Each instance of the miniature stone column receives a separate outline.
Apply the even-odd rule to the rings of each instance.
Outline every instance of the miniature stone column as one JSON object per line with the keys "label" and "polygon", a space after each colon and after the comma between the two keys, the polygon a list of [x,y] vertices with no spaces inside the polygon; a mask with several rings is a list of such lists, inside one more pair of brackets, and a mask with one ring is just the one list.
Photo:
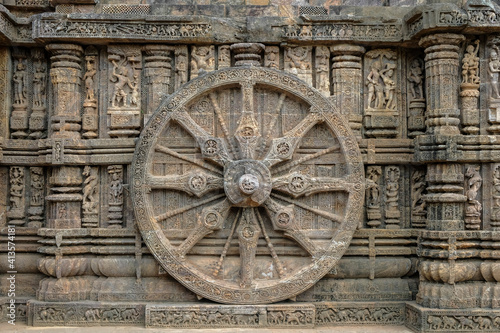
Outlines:
{"label": "miniature stone column", "polygon": [[460,134],[459,126],[460,122],[460,111],[458,107],[459,69],[459,44],[465,40],[464,35],[445,33],[440,33],[423,37],[418,44],[425,48],[426,99],[427,103],[426,117],[427,133],[431,134],[454,135]]}
{"label": "miniature stone column", "polygon": [[51,59],[51,68],[50,73],[52,80],[54,94],[53,103],[53,112],[50,121],[53,132],[52,138],[63,138],[80,139],[81,119],[80,113],[81,111],[81,94],[82,74],[81,59],[83,52],[82,46],[72,44],[49,44],[46,48],[52,54]]}
{"label": "miniature stone column", "polygon": [[363,82],[362,77],[362,56],[366,50],[363,47],[349,44],[341,44],[330,47],[330,49],[333,55],[332,59],[333,63],[332,68],[333,93],[336,105],[341,113],[347,116],[351,128],[357,137],[361,137],[362,117],[362,94],[361,94]]}
{"label": "miniature stone column", "polygon": [[[51,67],[50,71],[53,87],[53,112],[49,121],[53,132],[51,136],[52,142],[52,165],[65,164],[64,148],[68,146],[74,145],[76,140],[81,138],[81,96],[82,74],[81,62],[83,54],[83,50],[81,46],[73,44],[49,44],[46,48],[51,54]],[[48,203],[47,216],[48,220],[47,227],[62,229],[69,228],[79,228],[81,224],[81,212],[82,196],[81,191],[82,177],[81,168],[72,166],[55,166],[52,170],[52,175],[49,179],[50,191],[46,199]]]}
{"label": "miniature stone column", "polygon": [[153,113],[159,105],[162,100],[171,92],[171,64],[172,60],[171,55],[172,50],[169,46],[163,45],[147,45],[144,47],[145,57],[145,62],[144,75],[146,79],[147,94],[146,109],[146,113],[144,116],[144,123],[146,124]]}

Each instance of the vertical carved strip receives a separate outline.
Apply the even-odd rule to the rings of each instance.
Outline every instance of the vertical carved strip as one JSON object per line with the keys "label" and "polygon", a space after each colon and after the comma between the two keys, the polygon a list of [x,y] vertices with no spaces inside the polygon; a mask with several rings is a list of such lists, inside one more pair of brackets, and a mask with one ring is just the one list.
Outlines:
{"label": "vertical carved strip", "polygon": [[138,135],[141,122],[141,83],[142,55],[139,46],[123,45],[108,46],[108,59],[110,63],[109,78],[109,83],[110,99],[108,109],[108,124],[109,128],[108,133],[110,137],[133,137]]}
{"label": "vertical carved strip", "polygon": [[20,50],[13,54],[13,62],[14,70],[12,79],[13,85],[13,92],[12,111],[10,119],[11,135],[12,139],[25,139],[28,135],[28,82],[27,57],[25,53]]}
{"label": "vertical carved strip", "polygon": [[93,228],[99,226],[99,218],[98,214],[99,202],[99,179],[98,174],[99,170],[98,167],[92,167],[88,165],[84,167],[83,174],[85,177],[83,184],[83,189],[82,208],[83,210],[82,227]]}
{"label": "vertical carved strip", "polygon": [[228,68],[231,67],[231,59],[230,46],[228,45],[222,45],[218,47],[218,69]]}
{"label": "vertical carved strip", "polygon": [[332,60],[332,76],[333,94],[337,109],[348,117],[350,126],[357,137],[361,138],[362,116],[362,100],[361,96],[362,88],[362,56],[366,50],[363,47],[355,45],[345,44],[341,44],[330,47],[333,55]]}
{"label": "vertical carved strip", "polygon": [[479,111],[478,106],[480,82],[479,71],[479,62],[480,60],[478,56],[480,41],[478,39],[473,43],[477,46],[472,45],[468,45],[462,61],[462,82],[460,86],[461,92],[460,91],[462,123],[464,126],[461,131],[465,134],[479,134]]}
{"label": "vertical carved strip", "polygon": [[188,51],[187,46],[175,46],[175,84],[174,89],[177,90],[181,86],[188,81]]}
{"label": "vertical carved strip", "polygon": [[109,206],[108,215],[108,224],[109,228],[121,228],[123,220],[123,167],[119,165],[108,166],[109,188],[109,198],[108,202]]}
{"label": "vertical carved strip", "polygon": [[30,131],[29,138],[38,139],[46,136],[46,110],[47,88],[47,72],[45,56],[43,49],[32,49],[33,67],[33,99],[32,112],[29,121],[29,127]]}
{"label": "vertical carved strip", "polygon": [[9,193],[10,209],[7,215],[9,224],[19,226],[24,226],[26,214],[25,213],[25,179],[24,168],[19,166],[11,166],[9,174],[9,182],[10,186]]}
{"label": "vertical carved strip", "polygon": [[426,119],[427,130],[429,134],[438,134],[451,135],[460,134],[459,128],[460,120],[460,111],[458,105],[458,97],[456,92],[458,92],[459,46],[465,39],[464,35],[454,34],[434,34],[423,37],[418,44],[425,48],[426,90],[427,109],[426,114]]}
{"label": "vertical carved strip", "polygon": [[0,137],[7,138],[8,136],[8,112],[10,108],[10,102],[11,84],[9,78],[10,66],[10,52],[8,47],[0,47],[0,110],[2,110],[0,114]]}
{"label": "vertical carved strip", "polygon": [[491,225],[491,229],[495,231],[500,231],[500,164],[496,164],[492,165],[493,183],[491,187],[492,198],[492,202]]}
{"label": "vertical carved strip", "polygon": [[330,67],[329,65],[330,51],[327,47],[323,46],[316,46],[315,69],[315,87],[320,91],[326,96],[330,96]]}
{"label": "vertical carved strip", "polygon": [[370,166],[367,168],[366,191],[366,201],[367,223],[368,227],[376,228],[380,226],[382,217],[380,209],[380,178],[382,174],[382,170],[380,166]]}
{"label": "vertical carved strip", "polygon": [[94,46],[90,46],[85,51],[85,56],[86,70],[83,79],[85,86],[84,114],[83,115],[82,127],[84,132],[82,136],[87,139],[96,138],[98,135],[98,96],[96,87],[96,83],[98,75],[97,74],[99,70],[98,65],[98,53]]}
{"label": "vertical carved strip", "polygon": [[29,215],[29,220],[28,227],[38,228],[42,227],[44,218],[44,209],[45,197],[44,193],[45,183],[45,178],[44,171],[42,167],[30,167],[30,206],[28,211]]}
{"label": "vertical carved strip", "polygon": [[80,109],[81,111],[81,85],[82,77],[81,58],[83,51],[82,46],[71,44],[49,44],[46,48],[52,54],[51,59],[51,66],[50,73],[52,80],[54,94],[53,103],[53,112],[50,121],[53,132],[52,138],[80,138],[81,122]]}
{"label": "vertical carved strip", "polygon": [[279,48],[278,46],[266,46],[265,48],[264,65],[265,67],[274,69],[279,70],[280,65]]}
{"label": "vertical carved strip", "polygon": [[424,199],[424,195],[426,194],[426,189],[427,185],[425,179],[425,171],[420,169],[415,169],[412,174],[411,179],[411,224],[412,228],[426,228],[426,222],[427,210],[426,203]]}
{"label": "vertical carved strip", "polygon": [[193,79],[204,73],[216,70],[215,69],[215,50],[213,45],[208,46],[193,46],[191,54],[190,71],[190,79]]}
{"label": "vertical carved strip", "polygon": [[400,221],[401,213],[399,207],[399,191],[400,171],[399,166],[387,166],[385,169],[385,217],[386,229],[400,229]]}
{"label": "vertical carved strip", "polygon": [[488,119],[491,126],[487,130],[493,133],[500,133],[500,88],[499,84],[500,68],[500,35],[491,35],[488,39],[487,43],[489,55],[488,60],[488,68],[487,66],[488,79],[489,107],[489,115]]}
{"label": "vertical carved strip", "polygon": [[308,46],[299,46],[295,47],[285,47],[285,57],[284,61],[285,67],[285,71],[295,75],[310,85],[313,85],[312,80],[312,72],[311,68],[312,58],[312,48]]}
{"label": "vertical carved strip", "polygon": [[419,57],[413,57],[408,60],[407,78],[409,89],[409,101],[408,110],[409,108],[408,127],[409,131],[408,136],[412,138],[418,135],[425,134],[426,129],[425,122],[425,114],[426,102],[424,92],[424,61]]}
{"label": "vertical carved strip", "polygon": [[144,116],[144,123],[146,123],[164,98],[171,92],[171,70],[172,68],[171,47],[164,45],[147,45],[144,47],[145,57],[145,67],[144,71],[146,92],[146,113]]}
{"label": "vertical carved strip", "polygon": [[478,165],[467,166],[465,176],[466,181],[465,188],[465,193],[467,200],[465,207],[465,225],[466,229],[478,230],[481,226],[482,204],[478,200],[478,193],[482,185],[482,178],[480,174],[480,166]]}

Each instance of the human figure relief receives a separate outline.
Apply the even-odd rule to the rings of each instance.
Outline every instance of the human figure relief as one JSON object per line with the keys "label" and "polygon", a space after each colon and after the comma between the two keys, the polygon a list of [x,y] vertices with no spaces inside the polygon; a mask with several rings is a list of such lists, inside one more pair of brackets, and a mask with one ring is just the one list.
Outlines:
{"label": "human figure relief", "polygon": [[497,99],[500,98],[499,85],[500,62],[499,55],[499,49],[495,44],[490,52],[490,56],[488,64],[488,73],[490,80],[490,86],[491,86],[490,90],[491,98]]}
{"label": "human figure relief", "polygon": [[27,76],[26,67],[22,61],[23,60],[19,60],[17,65],[16,70],[13,76],[14,88],[14,104],[22,105],[26,104],[27,94]]}
{"label": "human figure relief", "polygon": [[384,84],[384,89],[385,97],[386,105],[385,103],[386,108],[391,110],[396,108],[396,102],[394,96],[396,85],[394,79],[393,79],[395,64],[391,64],[387,63],[385,69],[380,72],[380,75],[382,79]]}
{"label": "human figure relief", "polygon": [[213,52],[210,47],[206,46],[199,46],[201,47],[196,47],[192,54],[191,67],[192,71],[195,75],[199,75],[208,71],[213,70],[214,62]]}
{"label": "human figure relief", "polygon": [[128,76],[129,71],[124,61],[119,64],[116,63],[116,60],[110,60],[113,64],[114,68],[113,67],[112,77],[111,81],[115,83],[114,86],[113,96],[111,101],[112,107],[116,107],[121,104],[128,108],[129,104],[127,97],[128,95],[124,88],[127,86],[131,89],[135,88],[134,87],[130,80]]}
{"label": "human figure relief", "polygon": [[91,61],[87,61],[87,70],[84,76],[85,87],[86,91],[86,100],[91,101],[95,99],[94,84],[94,77],[97,71],[96,70],[93,62]]}
{"label": "human figure relief", "polygon": [[411,84],[410,89],[413,99],[424,99],[423,92],[423,72],[421,60],[416,58],[411,62],[408,80]]}
{"label": "human figure relief", "polygon": [[35,72],[33,78],[33,106],[39,107],[43,107],[45,104],[45,98],[46,76],[46,72],[45,67],[41,60],[34,61],[34,66]]}
{"label": "human figure relief", "polygon": [[384,88],[381,81],[380,68],[381,70],[381,63],[378,61],[374,61],[371,67],[371,70],[367,77],[366,85],[368,86],[368,108],[374,108],[379,109],[383,108],[384,102],[384,98],[383,96],[384,92]]}
{"label": "human figure relief", "polygon": [[479,63],[479,57],[476,55],[478,54],[480,41],[477,40],[473,43],[477,45],[475,49],[473,45],[468,45],[466,49],[466,53],[464,55],[462,67],[462,76],[463,78],[462,83],[468,83],[477,84],[481,81],[478,75]]}
{"label": "human figure relief", "polygon": [[85,213],[94,213],[97,205],[97,201],[96,199],[98,180],[97,173],[97,169],[93,169],[88,165],[84,167],[83,175],[87,177],[84,181],[83,196],[83,208]]}
{"label": "human figure relief", "polygon": [[308,51],[307,47],[296,47],[292,48],[287,49],[287,56],[290,58],[289,67],[290,68],[292,73],[297,74],[299,70],[304,70],[309,69],[309,65],[306,59],[308,55]]}

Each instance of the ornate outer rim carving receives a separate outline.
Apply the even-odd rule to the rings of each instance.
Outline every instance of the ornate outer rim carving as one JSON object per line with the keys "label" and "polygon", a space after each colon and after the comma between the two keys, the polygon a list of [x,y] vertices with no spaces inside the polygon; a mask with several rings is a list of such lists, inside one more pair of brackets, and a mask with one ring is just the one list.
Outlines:
{"label": "ornate outer rim carving", "polygon": [[[347,123],[333,105],[319,92],[294,76],[270,69],[250,67],[224,69],[209,73],[189,82],[163,102],[143,130],[137,143],[132,164],[132,198],[136,220],[145,243],[163,267],[168,272],[182,284],[199,295],[217,302],[233,304],[259,304],[275,302],[290,298],[310,288],[334,267],[349,245],[361,217],[364,195],[364,174],[361,156],[356,140]],[[156,140],[170,120],[173,111],[184,106],[198,96],[216,88],[236,84],[244,79],[253,81],[257,84],[273,86],[308,102],[311,107],[324,115],[326,124],[331,128],[338,140],[345,159],[345,164],[353,189],[347,202],[345,220],[341,223],[324,254],[312,260],[311,264],[304,267],[293,275],[282,279],[276,285],[259,288],[245,289],[223,286],[214,282],[212,277],[189,268],[177,257],[173,248],[154,219],[153,208],[147,199],[147,186],[145,186],[148,168],[151,163]]]}

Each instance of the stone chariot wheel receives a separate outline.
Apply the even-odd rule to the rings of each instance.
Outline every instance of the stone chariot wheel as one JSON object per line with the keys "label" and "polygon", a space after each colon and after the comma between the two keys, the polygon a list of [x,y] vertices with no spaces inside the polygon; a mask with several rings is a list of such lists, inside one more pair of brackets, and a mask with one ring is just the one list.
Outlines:
{"label": "stone chariot wheel", "polygon": [[277,71],[255,67],[242,67],[215,71],[191,81],[165,101],[146,126],[137,144],[133,164],[132,196],[137,223],[147,246],[168,273],[198,295],[218,302],[234,304],[256,304],[269,303],[291,298],[306,290],[332,269],[345,251],[360,220],[364,189],[362,162],[355,138],[342,117],[320,93],[295,77]]}

